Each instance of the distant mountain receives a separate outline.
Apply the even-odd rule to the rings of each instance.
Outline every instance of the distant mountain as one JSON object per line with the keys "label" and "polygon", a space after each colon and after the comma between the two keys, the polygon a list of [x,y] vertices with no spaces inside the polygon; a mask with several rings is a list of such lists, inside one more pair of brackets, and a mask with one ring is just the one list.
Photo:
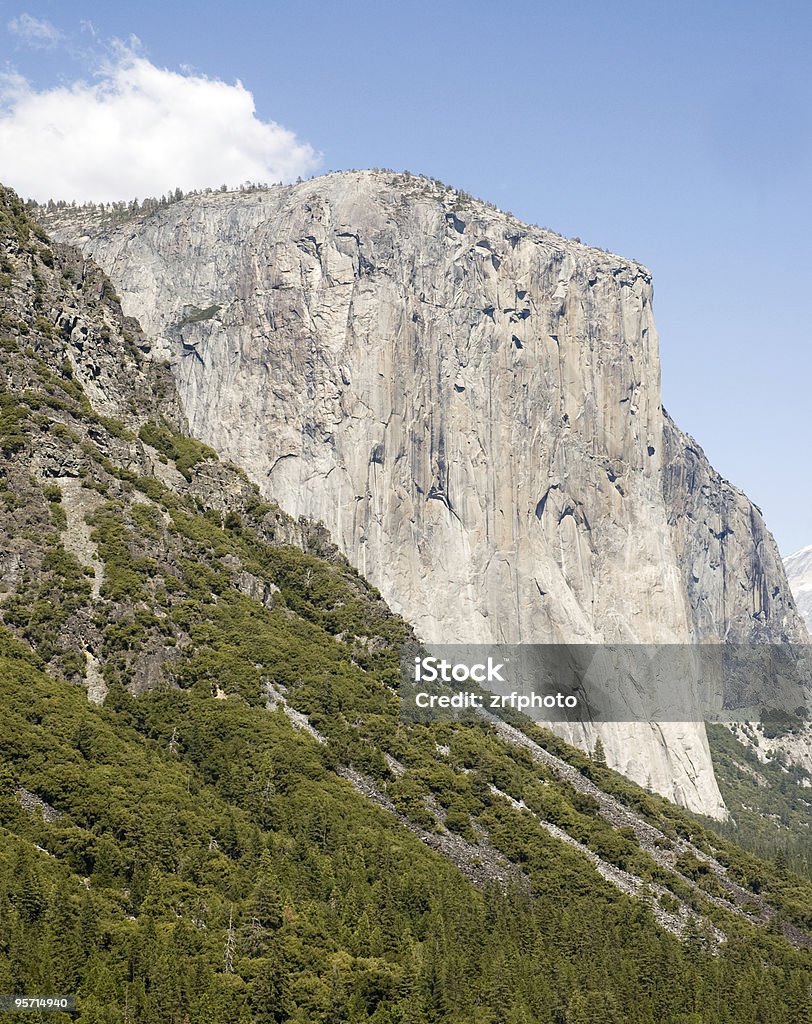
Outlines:
{"label": "distant mountain", "polygon": [[801,549],[784,559],[787,576],[798,610],[805,621],[809,630],[812,631],[812,545]]}

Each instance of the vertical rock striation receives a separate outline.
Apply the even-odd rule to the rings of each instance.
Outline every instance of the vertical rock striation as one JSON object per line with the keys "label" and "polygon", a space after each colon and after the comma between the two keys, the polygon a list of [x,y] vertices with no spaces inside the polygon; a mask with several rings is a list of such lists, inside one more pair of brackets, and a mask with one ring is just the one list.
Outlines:
{"label": "vertical rock striation", "polygon": [[761,511],[741,492],[715,472],[695,440],[682,432],[666,414],[663,429],[665,457],[663,493],[675,548],[686,588],[692,641],[747,644],[808,643],[807,629],[796,605],[779,550],[762,517]]}
{"label": "vertical rock striation", "polygon": [[[49,225],[58,237],[78,244],[111,275],[127,313],[138,317],[159,353],[170,361],[192,433],[240,465],[288,512],[323,520],[345,553],[428,642],[587,642],[678,643],[708,640],[781,640],[802,635],[779,557],[756,508],[716,475],[699,449],[663,414],[650,273],[641,265],[527,225],[437,183],[383,172],[351,172],[266,191],[196,197],[113,226],[71,215]],[[608,759],[630,776],[699,811],[724,815],[701,724],[602,727]]]}
{"label": "vertical rock striation", "polygon": [[812,544],[797,551],[785,559],[784,563],[789,583],[797,604],[798,610],[804,619],[808,629],[812,632]]}

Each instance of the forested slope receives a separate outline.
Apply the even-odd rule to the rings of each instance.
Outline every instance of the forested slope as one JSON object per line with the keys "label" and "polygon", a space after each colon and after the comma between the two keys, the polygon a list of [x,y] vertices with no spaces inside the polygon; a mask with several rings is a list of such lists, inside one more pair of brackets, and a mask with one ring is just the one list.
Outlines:
{"label": "forested slope", "polygon": [[65,247],[51,246],[12,193],[1,193],[0,487],[0,992],[77,993],[80,1022],[411,1022],[600,1024],[758,1024],[810,1021],[812,888],[786,868],[754,857],[530,723],[407,725],[400,721],[396,690],[400,650],[413,636],[312,523],[294,522],[261,500],[248,480],[187,435],[164,370],[141,357],[149,345],[135,322],[125,320],[104,276]]}

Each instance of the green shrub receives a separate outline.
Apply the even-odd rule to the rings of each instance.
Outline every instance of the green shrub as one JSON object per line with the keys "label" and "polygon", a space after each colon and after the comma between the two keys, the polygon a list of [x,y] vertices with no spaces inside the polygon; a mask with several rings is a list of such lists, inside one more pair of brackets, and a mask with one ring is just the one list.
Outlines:
{"label": "green shrub", "polygon": [[174,461],[179,472],[188,480],[192,479],[191,469],[202,461],[218,459],[217,453],[209,447],[194,439],[173,432],[164,424],[151,422],[143,425],[139,431],[139,438],[162,454]]}

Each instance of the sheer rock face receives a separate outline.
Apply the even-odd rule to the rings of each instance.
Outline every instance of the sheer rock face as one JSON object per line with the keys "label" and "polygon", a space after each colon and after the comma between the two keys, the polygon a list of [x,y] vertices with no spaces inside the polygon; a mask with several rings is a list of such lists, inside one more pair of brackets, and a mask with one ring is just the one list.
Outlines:
{"label": "sheer rock face", "polygon": [[777,545],[766,527],[760,510],[714,470],[696,441],[682,432],[666,414],[663,429],[665,460],[663,475],[663,493],[675,548],[682,571],[691,627],[691,639],[696,642],[763,643],[808,643],[809,637],[801,614],[797,591],[794,597]]}
{"label": "sheer rock face", "polygon": [[[81,245],[113,279],[127,313],[139,317],[158,354],[169,359],[192,433],[246,469],[287,512],[323,520],[345,553],[428,642],[604,642],[679,643],[700,640],[784,639],[802,631],[774,543],[750,501],[715,475],[702,454],[666,417],[660,404],[659,363],[650,274],[640,265],[524,224],[425,179],[365,172],[339,174],[269,191],[196,197],[114,226],[73,218],[50,223],[56,236]],[[600,727],[609,761],[630,776],[699,811],[724,815],[702,725]]]}
{"label": "sheer rock face", "polygon": [[807,624],[808,629],[812,630],[812,546],[808,546],[787,557],[784,562],[789,582],[796,600],[798,609]]}

